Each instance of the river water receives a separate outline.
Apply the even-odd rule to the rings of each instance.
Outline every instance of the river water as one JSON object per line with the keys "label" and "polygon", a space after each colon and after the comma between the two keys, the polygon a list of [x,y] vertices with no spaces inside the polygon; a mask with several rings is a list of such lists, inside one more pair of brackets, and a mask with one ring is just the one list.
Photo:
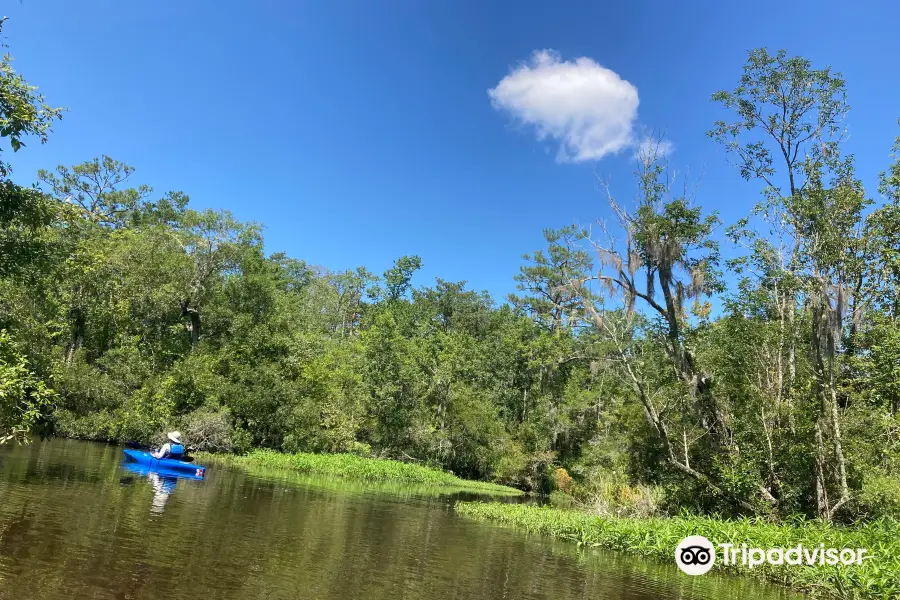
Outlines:
{"label": "river water", "polygon": [[0,599],[318,599],[333,600],[356,599],[536,599],[686,600],[798,598],[778,588],[742,579],[706,576],[690,578],[674,568],[610,552],[580,550],[574,545],[458,517],[452,504],[462,496],[403,486],[369,486],[338,480],[270,474],[262,478],[210,467],[204,481],[162,479],[153,474],[129,472],[123,465],[121,448],[72,440],[55,440],[0,447]]}

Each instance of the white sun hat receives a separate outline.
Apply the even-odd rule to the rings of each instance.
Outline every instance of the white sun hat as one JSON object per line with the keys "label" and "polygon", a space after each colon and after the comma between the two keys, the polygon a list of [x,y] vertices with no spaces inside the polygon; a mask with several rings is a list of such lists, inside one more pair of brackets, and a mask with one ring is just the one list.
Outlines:
{"label": "white sun hat", "polygon": [[182,444],[181,435],[181,433],[177,431],[173,431],[175,432],[169,432],[167,435],[168,439],[170,440],[176,444]]}

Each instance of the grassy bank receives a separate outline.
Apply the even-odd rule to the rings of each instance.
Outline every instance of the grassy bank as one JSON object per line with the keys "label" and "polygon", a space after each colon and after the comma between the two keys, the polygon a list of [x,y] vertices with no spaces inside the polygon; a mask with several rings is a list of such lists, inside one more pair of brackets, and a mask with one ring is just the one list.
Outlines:
{"label": "grassy bank", "polygon": [[391,460],[366,458],[350,454],[314,454],[306,453],[288,454],[267,450],[255,450],[243,456],[201,453],[196,457],[202,462],[250,471],[258,470],[283,470],[306,474],[325,475],[364,481],[391,481],[505,495],[522,495],[521,491],[506,486],[485,482],[465,480],[438,469]]}
{"label": "grassy bank", "polygon": [[715,544],[728,543],[764,548],[805,546],[813,549],[824,543],[826,548],[866,548],[873,557],[859,566],[772,566],[767,564],[750,569],[741,565],[723,566],[720,553],[714,568],[722,572],[759,577],[809,594],[814,597],[847,600],[883,600],[900,598],[900,525],[893,521],[880,521],[850,528],[838,527],[814,521],[799,521],[788,524],[775,524],[757,520],[726,521],[703,517],[685,517],[646,519],[608,519],[573,511],[531,506],[493,503],[458,502],[455,509],[464,516],[520,527],[527,531],[571,540],[583,545],[631,553],[674,564],[674,551],[679,542],[688,535],[703,535]]}

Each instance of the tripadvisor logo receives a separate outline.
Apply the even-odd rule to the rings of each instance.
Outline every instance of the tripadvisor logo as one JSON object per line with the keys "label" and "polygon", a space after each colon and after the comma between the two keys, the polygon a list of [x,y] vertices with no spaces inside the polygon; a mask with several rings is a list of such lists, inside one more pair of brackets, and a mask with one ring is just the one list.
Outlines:
{"label": "tripadvisor logo", "polygon": [[677,566],[685,573],[689,575],[702,575],[707,573],[713,566],[715,562],[715,551],[712,543],[705,537],[697,535],[685,537],[675,549],[675,558]]}
{"label": "tripadvisor logo", "polygon": [[[764,564],[774,565],[843,566],[860,565],[865,560],[872,557],[865,548],[826,548],[824,544],[812,547],[807,547],[800,544],[790,548],[777,547],[766,549],[749,547],[745,544],[738,546],[732,543],[722,543],[717,545],[721,552],[722,564],[727,566],[740,564],[749,570]],[[675,558],[677,566],[687,575],[702,575],[708,572],[716,562],[716,552],[713,543],[703,536],[692,535],[683,539],[675,549]]]}

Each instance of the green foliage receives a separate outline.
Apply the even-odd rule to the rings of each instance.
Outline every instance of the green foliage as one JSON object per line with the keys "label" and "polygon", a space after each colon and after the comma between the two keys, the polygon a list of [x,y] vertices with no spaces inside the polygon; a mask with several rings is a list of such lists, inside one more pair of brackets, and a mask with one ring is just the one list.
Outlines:
{"label": "green foliage", "polygon": [[[36,93],[37,87],[28,84],[22,76],[13,69],[11,56],[5,53],[0,62],[0,137],[7,138],[13,151],[17,152],[25,145],[24,138],[35,137],[42,143],[46,142],[50,133],[53,120],[61,118],[62,109],[49,106],[42,96]],[[10,170],[9,164],[0,158],[0,178],[5,178]],[[0,21],[0,33],[7,18],[3,17]]]}
{"label": "green foliage", "polygon": [[396,261],[394,266],[384,273],[384,280],[386,288],[386,296],[388,300],[396,301],[403,297],[408,291],[410,287],[410,283],[413,273],[421,268],[421,259],[417,256],[403,256]]}
{"label": "green foliage", "polygon": [[[596,469],[580,482],[572,484],[566,496],[573,501],[573,505],[592,514],[608,517],[648,518],[658,516],[661,512],[661,505],[664,499],[663,488],[644,485],[634,485],[629,482],[626,474],[614,472],[603,469]],[[556,502],[553,506],[560,506]]]}
{"label": "green foliage", "polygon": [[[768,194],[780,194],[793,196],[803,185],[801,178],[802,164],[807,158],[800,150],[811,141],[817,157],[832,152],[842,133],[843,119],[849,109],[844,78],[838,73],[833,73],[830,68],[814,69],[810,60],[800,57],[789,57],[784,49],[773,55],[765,47],[750,51],[738,86],[732,91],[718,91],[711,99],[734,112],[737,121],[718,121],[708,135],[725,146],[728,151],[737,155],[740,173],[746,179],[761,179],[768,185]],[[780,184],[776,179],[777,171],[776,163],[783,156],[787,164],[787,180]],[[767,146],[765,138],[774,138],[778,145],[777,154]]]}
{"label": "green foliage", "polygon": [[352,454],[314,454],[306,453],[286,454],[262,450],[256,450],[245,456],[226,456],[207,454],[202,454],[197,457],[205,461],[245,470],[252,472],[256,469],[282,469],[308,474],[315,474],[335,476],[351,479],[371,481],[402,481],[410,483],[431,485],[508,495],[520,495],[521,491],[508,487],[484,482],[463,480],[449,473],[423,466],[389,460],[365,457]]}
{"label": "green foliage", "polygon": [[888,169],[880,175],[879,182],[879,193],[889,201],[895,205],[900,201],[900,135],[895,140],[890,157],[891,156],[892,161]]}
{"label": "green foliage", "polygon": [[38,174],[38,178],[49,190],[49,194],[58,199],[76,204],[84,210],[89,218],[98,223],[110,226],[139,222],[145,199],[152,191],[149,186],[141,185],[137,188],[121,189],[122,184],[126,182],[134,171],[133,167],[105,155],[70,168],[59,166],[55,174],[42,170]]}
{"label": "green foliage", "polygon": [[[39,191],[17,185],[7,178],[13,167],[0,156],[0,277],[25,275],[34,266],[47,266],[39,264],[48,250],[37,230],[50,224],[55,209]],[[11,56],[5,53],[0,62],[0,138],[8,140],[13,152],[18,152],[25,144],[25,138],[35,137],[42,143],[46,142],[54,119],[61,119],[62,111],[47,104],[42,96],[36,93],[37,87],[28,84],[22,76],[13,69]],[[0,36],[6,18],[0,19]]]}
{"label": "green foliage", "polygon": [[855,500],[859,514],[869,517],[877,518],[882,517],[889,517],[900,520],[900,483],[896,476],[886,476],[874,472],[864,483],[858,496]]}
{"label": "green foliage", "polygon": [[7,331],[0,329],[0,445],[12,439],[25,439],[32,429],[47,413],[52,407],[56,394],[32,372],[26,358],[19,349]]}
{"label": "green foliage", "polygon": [[470,502],[458,502],[455,509],[464,516],[518,527],[530,532],[571,540],[582,546],[604,548],[656,559],[670,564],[674,550],[682,539],[690,535],[702,535],[715,544],[728,543],[760,548],[792,548],[800,544],[809,549],[823,544],[827,548],[866,548],[872,557],[859,566],[829,569],[814,565],[762,565],[749,570],[740,563],[725,566],[721,560],[715,564],[714,570],[759,577],[808,593],[813,597],[853,600],[893,598],[900,594],[900,584],[895,576],[900,568],[900,545],[896,537],[897,522],[887,519],[852,528],[843,528],[820,522],[799,520],[792,523],[776,524],[757,519],[725,520],[715,518],[684,516],[660,519],[605,518],[574,511],[526,505]]}
{"label": "green foliage", "polygon": [[549,330],[557,330],[564,326],[572,327],[578,324],[584,312],[581,295],[569,283],[587,278],[593,267],[589,254],[580,244],[587,234],[575,226],[569,226],[558,230],[544,229],[544,237],[548,245],[546,252],[540,250],[522,257],[528,264],[520,268],[520,273],[514,277],[519,291],[526,292],[524,296],[510,295],[509,301],[520,310],[530,315]]}

